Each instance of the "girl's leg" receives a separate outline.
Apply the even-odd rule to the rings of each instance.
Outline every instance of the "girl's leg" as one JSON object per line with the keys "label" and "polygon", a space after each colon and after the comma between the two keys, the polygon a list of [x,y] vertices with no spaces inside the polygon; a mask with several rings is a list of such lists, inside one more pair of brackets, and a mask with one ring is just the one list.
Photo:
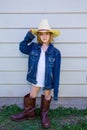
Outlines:
{"label": "girl's leg", "polygon": [[50,100],[51,96],[51,90],[46,90],[45,89],[44,94],[46,100]]}
{"label": "girl's leg", "polygon": [[32,86],[30,93],[30,97],[35,98],[36,98],[40,90],[40,87]]}

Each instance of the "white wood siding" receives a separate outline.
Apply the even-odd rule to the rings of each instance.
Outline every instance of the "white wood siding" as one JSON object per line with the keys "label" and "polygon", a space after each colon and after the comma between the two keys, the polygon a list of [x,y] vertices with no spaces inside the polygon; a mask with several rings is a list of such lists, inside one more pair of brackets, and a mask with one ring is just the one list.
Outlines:
{"label": "white wood siding", "polygon": [[61,35],[57,38],[55,40],[55,46],[61,51],[62,57],[61,65],[60,86],[59,97],[87,97],[87,0],[56,0],[52,1],[48,0],[36,0],[38,1],[32,0],[0,0],[0,97],[23,97],[29,90],[30,89],[29,84],[26,80],[27,68],[27,56],[23,54],[19,51],[19,43],[24,37],[27,32],[30,28],[36,28],[41,20],[41,19],[46,18],[49,20],[50,25],[54,28],[58,29],[61,31]]}

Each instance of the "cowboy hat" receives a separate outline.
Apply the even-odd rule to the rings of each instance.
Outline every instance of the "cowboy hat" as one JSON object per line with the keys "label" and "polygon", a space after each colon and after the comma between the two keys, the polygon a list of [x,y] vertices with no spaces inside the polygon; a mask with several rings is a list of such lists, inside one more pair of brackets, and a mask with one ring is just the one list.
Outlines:
{"label": "cowboy hat", "polygon": [[54,38],[55,37],[56,37],[60,35],[60,31],[55,29],[51,29],[49,23],[48,25],[48,21],[45,19],[43,19],[40,24],[39,23],[38,29],[32,29],[32,33],[36,35],[37,35],[38,32],[47,32],[47,31],[52,33]]}

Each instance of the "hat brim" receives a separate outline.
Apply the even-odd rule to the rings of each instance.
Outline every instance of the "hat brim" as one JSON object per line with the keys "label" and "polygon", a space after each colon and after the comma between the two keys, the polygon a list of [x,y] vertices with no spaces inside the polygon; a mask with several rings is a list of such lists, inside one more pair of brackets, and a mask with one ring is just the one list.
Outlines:
{"label": "hat brim", "polygon": [[[60,35],[60,31],[55,29],[51,29],[50,31],[49,29],[48,32],[51,32],[53,35],[53,37],[56,37]],[[36,35],[37,35],[38,32],[47,32],[47,31],[47,30],[43,30],[43,31],[35,29],[32,29],[32,33]]]}

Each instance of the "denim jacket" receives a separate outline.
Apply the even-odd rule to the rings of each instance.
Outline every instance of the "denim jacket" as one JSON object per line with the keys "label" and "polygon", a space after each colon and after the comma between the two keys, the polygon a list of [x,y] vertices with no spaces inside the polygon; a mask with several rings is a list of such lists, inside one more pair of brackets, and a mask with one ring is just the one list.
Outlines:
{"label": "denim jacket", "polygon": [[[43,90],[49,90],[53,89],[54,91],[54,100],[58,100],[58,93],[59,85],[60,71],[61,55],[59,50],[53,46],[54,45],[50,43],[48,48],[46,52],[45,53],[45,77],[44,86]],[[25,37],[23,41],[19,43],[21,44],[20,45],[19,48],[22,53],[29,55],[28,65],[27,80],[32,83],[36,84],[37,83],[36,78],[37,68],[40,55],[41,51],[41,48],[42,44],[33,42],[31,41],[36,37],[30,32],[28,32]]]}

